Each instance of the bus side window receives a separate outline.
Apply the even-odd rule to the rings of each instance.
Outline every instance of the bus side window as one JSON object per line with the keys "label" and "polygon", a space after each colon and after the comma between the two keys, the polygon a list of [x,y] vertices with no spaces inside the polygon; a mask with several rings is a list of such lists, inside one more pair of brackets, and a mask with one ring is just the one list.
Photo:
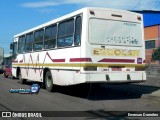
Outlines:
{"label": "bus side window", "polygon": [[75,45],[79,45],[81,40],[81,29],[82,23],[81,16],[78,16],[76,19],[75,25],[75,29],[74,42]]}
{"label": "bus side window", "polygon": [[72,46],[73,40],[74,26],[74,19],[70,19],[70,20],[60,23],[58,27],[58,46],[61,47]]}
{"label": "bus side window", "polygon": [[34,43],[33,48],[35,51],[38,50],[42,50],[43,46],[43,37],[44,31],[42,28],[41,30],[35,31],[34,38]]}
{"label": "bus side window", "polygon": [[32,51],[33,43],[33,33],[30,33],[26,35],[26,41],[25,50],[26,52],[31,51]]}
{"label": "bus side window", "polygon": [[51,26],[50,26],[45,29],[44,42],[44,49],[55,48],[56,44],[56,38],[57,30],[57,26],[55,25]]}
{"label": "bus side window", "polygon": [[74,19],[70,19],[72,20],[67,21],[66,32],[65,45],[67,46],[71,46],[73,42],[73,38],[74,28]]}
{"label": "bus side window", "polygon": [[23,53],[24,52],[25,40],[25,36],[20,36],[18,42],[18,53]]}

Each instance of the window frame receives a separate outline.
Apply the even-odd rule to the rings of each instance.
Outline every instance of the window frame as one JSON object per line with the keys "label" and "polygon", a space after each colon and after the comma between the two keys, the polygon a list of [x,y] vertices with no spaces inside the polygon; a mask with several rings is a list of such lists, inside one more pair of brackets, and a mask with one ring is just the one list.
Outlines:
{"label": "window frame", "polygon": [[[40,28],[40,29],[34,31],[34,35],[33,46],[33,51],[39,51],[43,50],[44,46],[44,28]],[[42,31],[42,36],[41,40],[39,40],[35,41],[36,38],[35,37],[36,32],[39,32]],[[35,45],[38,45],[38,43],[41,43],[41,47],[42,45],[41,49],[35,49]]]}
{"label": "window frame", "polygon": [[[34,38],[34,32],[29,32],[31,33],[27,33],[26,35],[25,48],[25,52],[32,52],[33,50]],[[27,42],[27,35],[31,35],[29,36],[31,37],[32,34],[32,41],[28,43]],[[32,47],[32,49],[30,50],[26,50],[26,46],[28,46],[31,45]],[[30,39],[31,39],[31,38],[30,38]]]}
{"label": "window frame", "polygon": [[[74,17],[70,17],[70,18],[65,20],[58,23],[58,27],[57,38],[57,47],[59,48],[72,47],[73,47],[74,40],[75,26],[75,18]],[[68,34],[66,33],[68,26],[68,24],[71,20],[73,23],[72,22],[73,26],[71,27],[73,27],[72,34]],[[60,24],[62,24],[65,23],[65,30],[63,35],[59,35],[59,33],[60,29],[59,28]],[[65,42],[67,38],[69,38],[72,37],[71,40],[72,38],[71,44],[70,45],[66,45],[67,42]],[[62,39],[63,39],[65,44],[63,45],[65,46],[58,45],[61,43],[59,42],[61,38]],[[62,30],[64,28],[63,26]]]}
{"label": "window frame", "polygon": [[18,42],[16,41],[17,42],[13,42],[13,55],[17,54],[18,50],[17,47],[18,49]]}
{"label": "window frame", "polygon": [[[82,32],[83,18],[83,14],[81,13],[63,20],[51,24],[40,28],[29,32],[19,36],[19,38],[23,37],[24,35],[25,39],[25,40],[21,46],[23,46],[23,51],[21,52],[19,52],[19,41],[18,39],[17,49],[17,53],[25,53],[23,52],[27,53],[41,51],[45,51],[51,49],[62,49],[74,47],[78,47],[81,46],[81,40],[82,36],[81,38]],[[70,20],[71,22],[72,20],[72,27],[73,27],[71,31],[72,31],[71,34],[66,34],[66,29],[65,31],[65,35],[58,38],[59,30],[59,25],[62,23],[68,24]],[[57,35],[53,38],[45,39],[45,33],[47,28],[49,28],[50,27],[56,27],[56,34],[54,35]],[[79,36],[80,36],[79,44],[75,44],[76,30],[76,22],[77,18],[82,18],[80,19],[81,21]],[[65,38],[63,39],[67,38],[72,40],[70,45],[59,46],[58,43],[58,39],[61,38]],[[53,39],[55,40],[55,46],[53,46],[55,47],[45,48],[45,42],[48,41],[52,40]],[[31,43],[27,43],[26,38],[27,34],[28,35],[31,34],[33,35],[33,39]],[[38,32],[42,31],[42,35],[41,40],[35,40],[36,36],[36,32],[40,31]],[[32,46],[32,50],[26,50],[27,45],[31,45]],[[39,44],[37,43],[40,43],[41,49],[35,49],[36,47],[34,46]],[[72,38],[69,38],[70,37]]]}
{"label": "window frame", "polygon": [[[82,27],[82,15],[77,15],[75,19],[75,25],[74,38],[74,46],[80,46],[81,45],[81,41]],[[76,27],[77,28],[76,24],[77,25],[76,23],[78,18],[80,18],[80,22],[81,22],[80,26],[80,30],[79,37],[80,37],[79,42],[78,44],[75,44],[76,38],[75,39],[76,35],[76,29],[77,31]]]}
{"label": "window frame", "polygon": [[[21,54],[25,52],[25,44],[26,36],[25,35],[21,35],[20,37],[19,35],[18,42],[18,48],[17,52],[20,54]],[[21,47],[24,49],[21,51],[19,51],[20,46]],[[21,39],[22,37],[23,41],[22,43],[20,39]]]}
{"label": "window frame", "polygon": [[[55,24],[53,24],[45,27],[44,34],[44,41],[43,39],[44,44],[44,48],[45,50],[50,49],[55,49],[57,46],[57,39],[58,27],[57,23]],[[53,30],[54,26],[56,30],[55,33],[56,31],[54,38],[53,36],[50,38],[46,39],[45,37],[46,33],[46,29],[48,28],[52,28]],[[45,42],[47,41],[53,41],[51,42],[55,41],[55,46],[47,48],[45,48]]]}
{"label": "window frame", "polygon": [[[145,49],[153,49],[156,48],[156,40],[147,40],[145,41]],[[154,42],[154,47],[153,46],[148,47],[148,45],[151,45],[151,43],[150,42]],[[152,44],[153,45],[153,43]],[[148,44],[148,45],[147,44]]]}

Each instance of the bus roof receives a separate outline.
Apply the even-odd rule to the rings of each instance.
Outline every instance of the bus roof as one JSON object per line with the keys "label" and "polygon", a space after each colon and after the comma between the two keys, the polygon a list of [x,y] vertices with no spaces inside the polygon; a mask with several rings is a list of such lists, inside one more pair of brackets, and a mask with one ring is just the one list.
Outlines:
{"label": "bus roof", "polygon": [[104,10],[113,11],[117,11],[125,13],[136,14],[134,15],[139,15],[141,14],[129,11],[116,9],[105,8],[91,7],[87,7],[80,9],[71,13],[65,15],[56,19],[54,19],[50,21],[35,27],[20,33],[15,35],[14,38],[19,37],[20,36],[34,31],[45,27],[51,25],[55,23],[55,24],[63,20],[74,16],[82,13],[85,11],[90,10]]}

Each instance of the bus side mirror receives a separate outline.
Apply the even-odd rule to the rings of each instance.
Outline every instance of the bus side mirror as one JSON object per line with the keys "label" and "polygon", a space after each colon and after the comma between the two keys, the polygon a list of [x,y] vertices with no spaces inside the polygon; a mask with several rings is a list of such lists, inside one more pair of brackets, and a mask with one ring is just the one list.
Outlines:
{"label": "bus side mirror", "polygon": [[10,48],[12,51],[13,47],[13,43],[10,44]]}

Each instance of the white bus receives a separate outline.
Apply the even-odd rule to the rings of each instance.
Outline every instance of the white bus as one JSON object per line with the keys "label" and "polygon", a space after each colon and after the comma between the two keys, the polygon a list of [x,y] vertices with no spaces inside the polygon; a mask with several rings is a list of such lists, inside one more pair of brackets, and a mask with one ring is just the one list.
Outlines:
{"label": "white bus", "polygon": [[[128,11],[111,9],[101,8],[84,8],[79,10],[31,29],[28,30],[14,36],[14,41],[17,46],[17,52],[14,52],[16,54],[15,58],[12,62],[12,73],[13,77],[19,77],[22,84],[27,80],[42,82],[46,87],[47,91],[52,91],[54,84],[63,86],[68,85],[73,85],[83,83],[122,83],[141,82],[146,81],[146,74],[144,70],[145,66],[145,49],[143,29],[143,18],[141,14],[135,13]],[[16,47],[14,47],[14,51],[15,51]]]}

